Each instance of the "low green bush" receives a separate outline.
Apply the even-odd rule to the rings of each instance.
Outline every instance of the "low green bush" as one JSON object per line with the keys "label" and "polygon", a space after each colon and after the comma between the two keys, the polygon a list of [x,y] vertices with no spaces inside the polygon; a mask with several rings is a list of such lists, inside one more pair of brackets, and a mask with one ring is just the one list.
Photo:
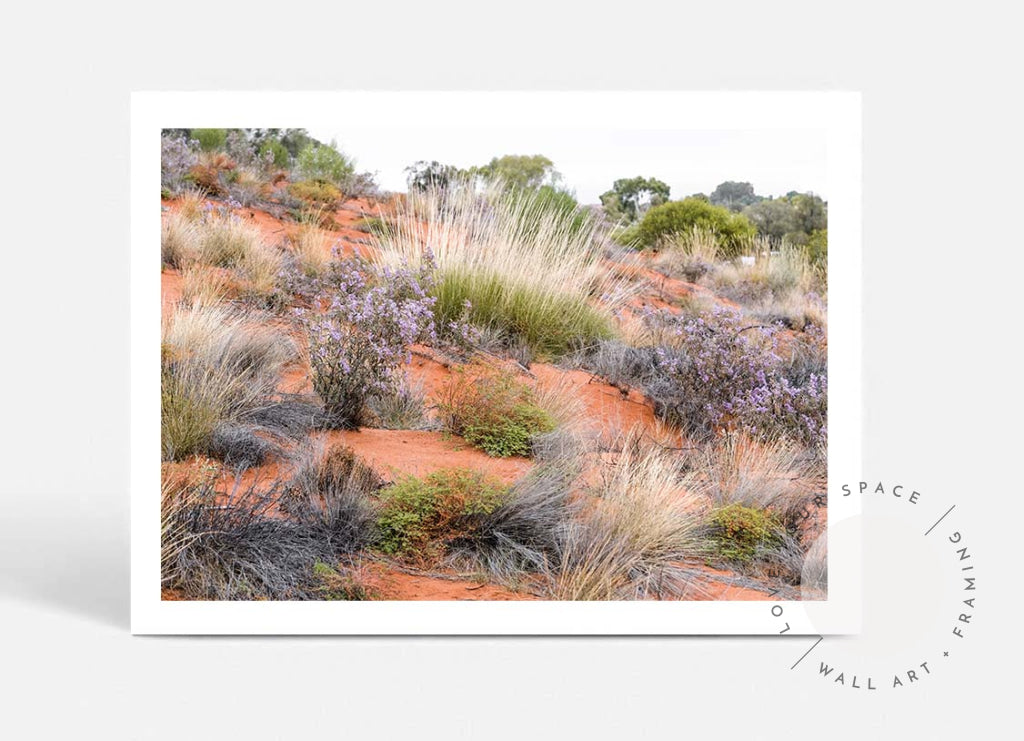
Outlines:
{"label": "low green bush", "polygon": [[742,246],[744,241],[755,236],[756,228],[745,216],[733,213],[726,208],[713,205],[701,199],[691,197],[680,201],[674,201],[654,207],[647,211],[637,228],[636,236],[640,246],[646,248],[658,248],[670,239],[692,233],[695,228],[715,233],[726,257],[736,254]]}
{"label": "low green bush", "polygon": [[274,166],[278,168],[285,169],[289,168],[291,161],[291,156],[287,148],[278,139],[266,139],[259,145],[258,154],[262,157],[266,157],[270,153],[271,160]]}
{"label": "low green bush", "polygon": [[309,144],[300,151],[296,159],[296,168],[301,177],[310,180],[324,180],[339,186],[345,184],[355,173],[355,164],[353,160],[338,150],[333,145],[315,144]]}
{"label": "low green bush", "polygon": [[486,516],[494,512],[508,494],[507,487],[479,472],[454,468],[440,470],[423,478],[407,477],[380,492],[382,508],[377,524],[380,536],[379,547],[383,552],[423,563],[431,562],[442,556],[449,546],[461,541],[471,540],[480,529]]}
{"label": "low green bush", "polygon": [[206,152],[224,150],[227,140],[227,130],[220,128],[197,128],[191,130],[191,137],[199,142],[201,149]]}
{"label": "low green bush", "polygon": [[804,247],[812,264],[816,266],[821,265],[825,265],[827,262],[828,238],[827,229],[814,230],[809,236]]}
{"label": "low green bush", "polygon": [[767,510],[737,504],[733,504],[717,510],[710,518],[710,533],[715,552],[722,560],[743,563],[751,563],[760,553],[782,545],[784,538],[784,530],[779,518],[773,513]]}
{"label": "low green bush", "polygon": [[442,422],[449,431],[462,437],[472,445],[495,457],[530,456],[533,437],[553,430],[556,424],[550,413],[537,405],[534,391],[510,371],[500,368],[478,365],[459,369],[446,387],[438,407]]}
{"label": "low green bush", "polygon": [[325,180],[306,180],[289,184],[288,191],[292,196],[318,207],[332,207],[337,205],[343,197],[342,191],[335,185]]}

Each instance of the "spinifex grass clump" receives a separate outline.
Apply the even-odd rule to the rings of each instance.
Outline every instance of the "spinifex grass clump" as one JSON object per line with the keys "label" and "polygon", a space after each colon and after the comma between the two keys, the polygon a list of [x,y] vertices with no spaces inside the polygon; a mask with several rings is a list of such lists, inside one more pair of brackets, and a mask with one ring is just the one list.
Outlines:
{"label": "spinifex grass clump", "polygon": [[392,394],[399,379],[397,372],[401,364],[409,362],[409,346],[414,343],[434,340],[436,336],[433,311],[435,299],[427,294],[432,285],[429,262],[416,271],[405,268],[385,268],[376,273],[361,259],[350,259],[333,263],[313,291],[330,302],[324,313],[301,312],[307,323],[314,390],[323,402],[329,424],[341,428],[354,428],[360,424],[368,397]]}
{"label": "spinifex grass clump", "polygon": [[373,495],[384,485],[379,475],[345,446],[336,446],[326,451],[318,450],[307,450],[301,458],[295,474],[286,487],[281,500],[281,510],[298,522],[318,533],[322,539],[328,542],[335,553],[352,552],[371,543],[375,536],[375,523],[378,507]]}
{"label": "spinifex grass clump", "polygon": [[203,203],[200,197],[193,195],[183,199],[179,212],[168,216],[163,222],[161,238],[162,258],[167,265],[182,269],[198,266],[231,269],[244,278],[246,292],[253,296],[266,299],[274,293],[282,264],[282,256],[275,248],[265,242],[258,227],[240,218],[223,207],[217,208]]}
{"label": "spinifex grass clump", "polygon": [[625,441],[622,451],[603,473],[601,480],[592,490],[594,497],[564,529],[561,560],[551,574],[549,589],[551,598],[565,600],[594,600],[633,599],[654,596],[678,596],[682,588],[681,576],[674,571],[673,563],[701,553],[703,516],[697,482],[682,479],[677,463],[662,449],[645,445],[634,435]]}
{"label": "spinifex grass clump", "polygon": [[450,433],[462,436],[466,441],[493,456],[501,457],[530,455],[532,438],[555,429],[555,421],[550,413],[538,405],[536,393],[510,370],[495,366],[475,365],[468,368],[458,368],[443,392],[438,407],[442,423]]}
{"label": "spinifex grass clump", "polygon": [[580,344],[612,335],[611,307],[619,300],[620,289],[600,264],[603,240],[596,222],[587,216],[581,223],[577,214],[567,214],[530,190],[520,190],[510,194],[496,186],[479,195],[470,185],[460,184],[443,189],[431,188],[412,194],[407,205],[378,237],[378,262],[388,266],[420,265],[429,249],[435,261],[435,283],[431,290],[441,331],[462,317],[468,303],[471,323],[504,333],[512,340],[523,339],[537,355],[561,354]]}
{"label": "spinifex grass clump", "polygon": [[[757,570],[792,580],[799,579],[804,556],[799,537],[803,524],[817,505],[818,495],[826,491],[826,466],[821,454],[784,439],[760,441],[740,432],[732,432],[718,437],[687,462],[694,470],[693,476],[700,479],[719,514],[710,531],[717,550],[726,549],[725,560],[735,560],[737,549],[743,562],[757,561]],[[773,534],[751,551],[748,534],[756,527],[743,525],[757,522],[756,518],[770,522]],[[733,542],[723,536],[730,527],[737,530]]]}
{"label": "spinifex grass clump", "polygon": [[676,275],[694,283],[713,270],[716,263],[719,259],[720,253],[718,238],[714,233],[694,226],[690,231],[678,234],[668,241],[655,258],[654,263],[659,269],[670,275]]}
{"label": "spinifex grass clump", "polygon": [[710,499],[719,507],[736,504],[763,509],[771,509],[783,516],[792,509],[799,508],[816,493],[825,490],[826,474],[824,462],[798,445],[785,439],[771,439],[763,441],[741,432],[730,432],[716,437],[712,442],[696,451],[688,452],[689,463],[695,470],[698,477],[706,483]]}
{"label": "spinifex grass clump", "polygon": [[793,291],[804,293],[817,287],[818,278],[805,250],[786,243],[775,243],[764,237],[750,239],[747,251],[753,259],[738,262],[734,261],[721,265],[710,281],[718,292],[735,300],[746,301],[767,295],[780,298]]}
{"label": "spinifex grass clump", "polygon": [[268,405],[276,387],[282,367],[294,355],[294,348],[287,338],[254,322],[253,317],[216,306],[193,305],[179,308],[164,320],[162,336],[161,379],[161,426],[163,459],[176,460],[193,454],[211,452],[211,442],[217,427],[245,422],[247,416]]}
{"label": "spinifex grass clump", "polygon": [[373,419],[373,426],[391,430],[407,429],[412,430],[423,430],[435,428],[437,425],[428,412],[428,402],[424,384],[420,381],[411,381],[407,378],[402,378],[388,394],[371,396],[367,401],[367,407]]}
{"label": "spinifex grass clump", "polygon": [[272,484],[259,492],[253,487],[236,486],[229,494],[219,494],[211,479],[197,482],[165,482],[162,494],[161,581],[162,587],[180,590],[189,599],[243,600],[264,599],[311,599],[316,597],[317,581],[313,572],[314,563],[332,559],[328,544],[311,531],[291,521],[269,515],[280,493],[280,486]]}
{"label": "spinifex grass clump", "polygon": [[495,511],[509,491],[502,484],[478,472],[462,469],[443,469],[423,478],[407,478],[381,491],[382,511],[377,523],[380,533],[380,548],[386,553],[402,556],[423,563],[435,561],[445,553],[449,546],[460,541],[472,540],[479,532],[487,516]]}
{"label": "spinifex grass clump", "polygon": [[217,470],[181,479],[165,473],[162,490],[161,583],[191,599],[251,600],[256,599],[361,599],[368,597],[345,568],[331,566],[371,541],[374,534],[375,505],[369,496],[381,485],[360,461],[342,451],[340,455],[308,459],[291,482],[257,480],[244,486],[239,478],[226,492],[217,482]]}
{"label": "spinifex grass clump", "polygon": [[328,243],[328,237],[318,225],[320,219],[316,215],[303,222],[295,232],[291,238],[292,251],[295,257],[298,267],[305,276],[315,277],[323,273],[329,265],[331,254]]}

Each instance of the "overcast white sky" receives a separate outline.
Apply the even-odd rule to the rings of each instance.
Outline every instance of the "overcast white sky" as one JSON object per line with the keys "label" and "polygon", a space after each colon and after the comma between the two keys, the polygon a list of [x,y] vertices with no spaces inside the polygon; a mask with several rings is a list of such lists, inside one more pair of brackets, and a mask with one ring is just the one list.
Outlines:
{"label": "overcast white sky", "polygon": [[673,199],[699,192],[709,193],[720,183],[727,180],[750,181],[759,195],[782,195],[791,190],[812,191],[826,198],[826,138],[823,130],[729,130],[725,131],[501,128],[456,129],[415,126],[369,128],[355,126],[309,128],[310,134],[323,141],[336,140],[339,148],[356,159],[359,171],[377,172],[377,181],[385,190],[406,191],[405,167],[418,160],[433,160],[462,167],[485,164],[493,157],[508,154],[542,154],[551,159],[581,203],[595,203],[617,178],[640,176],[659,178],[670,185]]}

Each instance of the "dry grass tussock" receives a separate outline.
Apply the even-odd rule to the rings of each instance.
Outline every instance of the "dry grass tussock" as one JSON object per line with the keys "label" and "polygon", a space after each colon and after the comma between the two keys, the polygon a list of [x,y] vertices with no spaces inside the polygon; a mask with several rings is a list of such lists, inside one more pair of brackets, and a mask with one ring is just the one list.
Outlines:
{"label": "dry grass tussock", "polygon": [[805,251],[792,245],[784,244],[773,251],[770,244],[755,244],[752,253],[753,260],[737,260],[726,263],[717,270],[714,280],[715,285],[722,287],[740,284],[747,284],[766,287],[776,295],[791,290],[807,291],[812,289],[816,274]]}
{"label": "dry grass tussock", "polygon": [[654,267],[661,272],[695,282],[712,269],[715,264],[719,262],[722,252],[715,234],[695,226],[690,232],[677,235],[660,250],[654,260]]}
{"label": "dry grass tussock", "polygon": [[568,427],[577,428],[584,423],[586,416],[586,405],[575,386],[568,376],[563,376],[553,383],[543,385],[537,384],[535,391],[535,403],[550,415],[558,427]]}
{"label": "dry grass tussock", "polygon": [[826,471],[824,459],[801,447],[783,439],[761,441],[739,432],[731,432],[721,436],[691,456],[688,462],[717,508],[736,504],[759,509],[771,509],[784,516],[806,505],[808,498],[826,489]]}
{"label": "dry grass tussock", "polygon": [[623,300],[625,282],[612,276],[602,265],[603,234],[595,220],[553,208],[531,192],[508,192],[495,185],[481,194],[466,185],[411,194],[406,205],[399,207],[389,229],[380,235],[378,261],[394,268],[409,264],[416,269],[429,248],[437,265],[436,308],[442,325],[463,317],[469,302],[469,319],[478,326],[489,327],[526,339],[538,354],[561,353],[578,342],[612,334],[611,309]]}
{"label": "dry grass tussock", "polygon": [[291,239],[292,250],[296,258],[300,270],[308,276],[313,277],[320,275],[325,271],[331,260],[331,255],[328,235],[315,223],[308,221],[300,225]]}
{"label": "dry grass tussock", "polygon": [[245,413],[258,408],[274,393],[282,367],[295,355],[295,349],[288,337],[255,322],[251,316],[220,306],[198,304],[187,307],[182,306],[164,319],[162,330],[162,447],[164,460],[177,459],[206,450],[218,425],[239,421]]}
{"label": "dry grass tussock", "polygon": [[338,562],[373,539],[375,511],[369,497],[379,484],[362,470],[358,461],[338,464],[337,455],[307,460],[291,483],[278,480],[242,485],[238,477],[228,491],[216,485],[217,471],[189,479],[165,476],[162,491],[161,551],[161,586],[176,590],[189,599],[248,600],[365,599],[368,595],[353,571]]}
{"label": "dry grass tussock", "polygon": [[188,305],[211,305],[216,304],[225,299],[233,293],[236,287],[226,274],[220,269],[206,267],[198,264],[189,264],[181,270],[182,282],[182,302]]}
{"label": "dry grass tussock", "polygon": [[[753,316],[763,321],[801,330],[811,324],[823,328],[827,326],[826,280],[822,267],[813,264],[805,250],[787,243],[779,244],[762,235],[749,238],[743,244],[740,257],[724,259],[716,235],[695,228],[691,233],[679,236],[657,255],[654,262],[655,268],[664,274],[707,285],[720,295],[741,304]],[[708,307],[699,305],[700,296],[695,296],[694,306],[683,306],[689,313],[699,313]]]}
{"label": "dry grass tussock", "polygon": [[279,251],[265,243],[258,227],[235,216],[210,210],[203,211],[197,218],[191,211],[191,207],[168,216],[164,219],[161,236],[162,259],[165,264],[183,269],[198,265],[236,270],[248,282],[250,290],[259,295],[268,295],[274,291],[282,265],[282,257]]}
{"label": "dry grass tussock", "polygon": [[630,599],[674,594],[680,584],[673,574],[673,563],[700,553],[703,546],[702,530],[706,498],[701,496],[698,483],[684,479],[676,462],[659,447],[644,444],[634,435],[610,464],[592,491],[593,499],[581,510],[579,518],[567,525],[561,562],[551,575],[550,596],[555,599],[576,600]]}

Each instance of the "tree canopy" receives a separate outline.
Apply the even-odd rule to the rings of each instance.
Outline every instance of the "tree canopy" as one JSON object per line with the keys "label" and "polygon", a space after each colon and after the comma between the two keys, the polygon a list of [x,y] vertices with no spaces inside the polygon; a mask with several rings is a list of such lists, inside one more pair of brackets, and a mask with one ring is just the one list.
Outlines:
{"label": "tree canopy", "polygon": [[493,158],[487,165],[470,168],[469,173],[488,182],[498,180],[513,188],[534,189],[546,185],[557,185],[561,178],[550,159],[542,155],[505,155]]}
{"label": "tree canopy", "polygon": [[719,184],[711,194],[709,200],[712,204],[726,207],[733,212],[739,212],[745,207],[762,200],[761,196],[756,195],[753,185],[749,182],[727,181]]}
{"label": "tree canopy", "polygon": [[607,215],[614,220],[624,220],[630,223],[643,216],[648,208],[666,203],[670,196],[670,187],[665,183],[655,178],[638,177],[619,179],[613,183],[612,189],[601,195],[601,202]]}
{"label": "tree canopy", "polygon": [[421,160],[405,168],[407,176],[407,183],[410,190],[425,191],[431,187],[446,190],[455,180],[466,177],[466,172],[452,165],[445,165],[435,160],[429,161]]}

